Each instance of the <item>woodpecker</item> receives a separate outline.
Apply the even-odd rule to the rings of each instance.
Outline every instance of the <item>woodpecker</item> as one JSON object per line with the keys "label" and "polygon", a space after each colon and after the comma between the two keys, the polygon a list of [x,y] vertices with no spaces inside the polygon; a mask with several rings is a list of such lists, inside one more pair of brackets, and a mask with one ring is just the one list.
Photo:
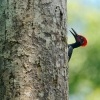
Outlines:
{"label": "woodpecker", "polygon": [[77,48],[81,46],[83,46],[83,47],[87,45],[87,39],[86,38],[82,36],[77,34],[75,30],[72,28],[71,27],[72,31],[70,29],[70,31],[74,37],[76,42],[71,44],[68,44],[68,57],[69,57],[68,61],[70,61],[73,51],[73,49]]}

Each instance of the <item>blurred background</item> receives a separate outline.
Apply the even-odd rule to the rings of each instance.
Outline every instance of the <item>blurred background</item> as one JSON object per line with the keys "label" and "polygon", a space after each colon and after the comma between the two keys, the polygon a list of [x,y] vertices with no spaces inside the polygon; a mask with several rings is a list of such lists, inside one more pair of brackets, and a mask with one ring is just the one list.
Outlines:
{"label": "blurred background", "polygon": [[75,29],[77,33],[81,34],[86,37],[88,41],[88,45],[85,47],[81,47],[77,49],[75,49],[71,59],[69,63],[69,86],[70,100],[100,100],[100,0],[67,0],[68,18],[68,43],[72,43],[75,41],[73,37],[69,31],[71,27]]}

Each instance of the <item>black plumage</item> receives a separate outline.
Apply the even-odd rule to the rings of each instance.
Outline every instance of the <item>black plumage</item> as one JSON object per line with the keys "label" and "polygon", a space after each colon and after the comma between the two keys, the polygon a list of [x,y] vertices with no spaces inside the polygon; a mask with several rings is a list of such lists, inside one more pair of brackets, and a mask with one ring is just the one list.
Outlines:
{"label": "black plumage", "polygon": [[75,39],[75,43],[69,44],[68,45],[68,57],[69,57],[68,61],[70,61],[73,51],[73,49],[77,48],[81,46],[85,46],[87,43],[87,42],[86,38],[82,36],[77,34],[73,28],[72,27],[72,31],[70,31],[74,37]]}

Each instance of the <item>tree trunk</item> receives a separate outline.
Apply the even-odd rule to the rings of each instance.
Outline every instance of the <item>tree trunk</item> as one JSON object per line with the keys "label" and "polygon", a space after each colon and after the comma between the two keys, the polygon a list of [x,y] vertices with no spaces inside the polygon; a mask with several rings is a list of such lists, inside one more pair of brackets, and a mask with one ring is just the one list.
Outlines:
{"label": "tree trunk", "polygon": [[0,0],[0,100],[68,100],[68,73],[67,58],[66,27],[66,0]]}

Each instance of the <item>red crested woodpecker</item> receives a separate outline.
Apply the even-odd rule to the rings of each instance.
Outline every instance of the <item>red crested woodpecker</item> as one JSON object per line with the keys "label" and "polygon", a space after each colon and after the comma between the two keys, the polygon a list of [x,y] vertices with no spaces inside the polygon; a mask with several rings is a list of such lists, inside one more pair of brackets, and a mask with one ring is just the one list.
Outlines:
{"label": "red crested woodpecker", "polygon": [[82,36],[77,34],[75,30],[72,28],[71,27],[72,31],[70,31],[74,37],[76,42],[71,44],[68,44],[68,57],[69,57],[68,61],[69,61],[72,55],[73,51],[73,49],[77,48],[81,46],[86,46],[87,45],[87,41],[85,37]]}

